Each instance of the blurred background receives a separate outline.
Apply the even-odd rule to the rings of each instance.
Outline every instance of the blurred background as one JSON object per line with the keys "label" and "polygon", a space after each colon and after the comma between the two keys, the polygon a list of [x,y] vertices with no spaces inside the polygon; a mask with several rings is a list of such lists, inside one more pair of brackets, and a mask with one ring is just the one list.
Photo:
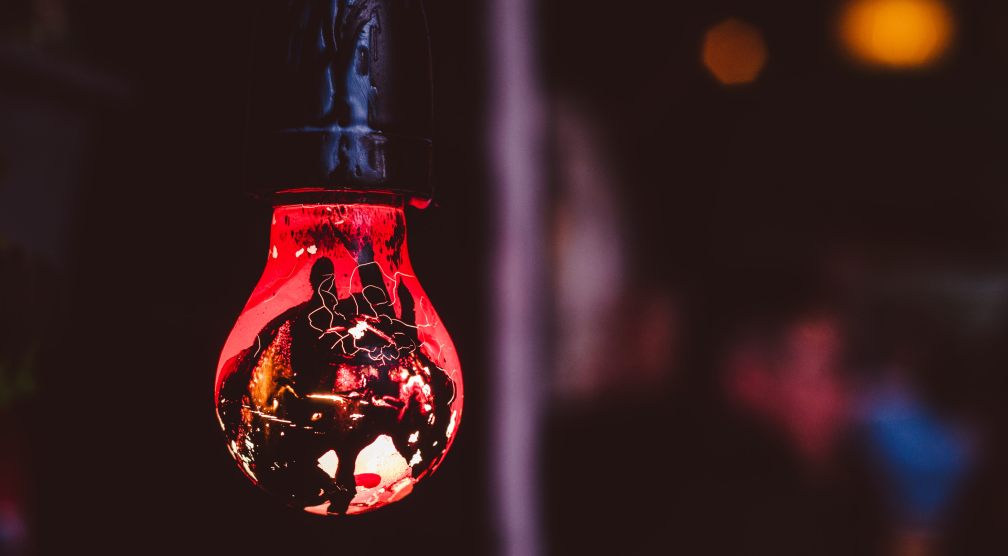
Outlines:
{"label": "blurred background", "polygon": [[881,555],[1008,554],[1008,157],[1008,4],[991,0],[738,0],[607,2],[595,0],[425,0],[434,71],[434,205],[407,213],[413,265],[459,349],[468,399],[458,438],[440,470],[400,503],[355,518],[326,518],[288,509],[248,483],[226,450],[211,396],[219,351],[263,269],[271,207],[243,194],[246,76],[254,7],[234,0],[142,2],[119,0],[0,0],[0,554],[132,553],[337,554],[876,554]]}

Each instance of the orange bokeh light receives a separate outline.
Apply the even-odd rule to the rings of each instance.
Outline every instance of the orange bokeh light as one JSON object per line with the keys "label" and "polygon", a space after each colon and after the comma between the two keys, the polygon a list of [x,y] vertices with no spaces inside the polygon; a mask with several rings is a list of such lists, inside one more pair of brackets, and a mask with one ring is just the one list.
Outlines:
{"label": "orange bokeh light", "polygon": [[727,85],[748,83],[756,79],[767,61],[768,51],[761,32],[757,27],[736,19],[731,18],[713,27],[705,34],[702,52],[702,59],[705,65],[720,82]]}
{"label": "orange bokeh light", "polygon": [[839,29],[841,41],[850,53],[858,60],[869,65],[894,68],[914,68],[926,66],[938,59],[948,49],[953,33],[953,19],[946,5],[938,0],[854,0],[846,6],[841,16]]}

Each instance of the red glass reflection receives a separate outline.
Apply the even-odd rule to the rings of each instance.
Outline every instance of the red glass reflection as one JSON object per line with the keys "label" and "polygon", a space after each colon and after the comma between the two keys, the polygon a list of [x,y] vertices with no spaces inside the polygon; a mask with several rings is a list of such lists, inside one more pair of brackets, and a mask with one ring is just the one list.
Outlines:
{"label": "red glass reflection", "polygon": [[345,204],[282,206],[274,210],[270,247],[265,271],[227,340],[219,362],[216,384],[217,413],[231,452],[249,479],[291,505],[318,514],[349,514],[372,510],[406,496],[417,481],[437,468],[454,439],[461,415],[463,396],[462,377],[454,346],[413,272],[407,253],[404,211],[399,205]]}

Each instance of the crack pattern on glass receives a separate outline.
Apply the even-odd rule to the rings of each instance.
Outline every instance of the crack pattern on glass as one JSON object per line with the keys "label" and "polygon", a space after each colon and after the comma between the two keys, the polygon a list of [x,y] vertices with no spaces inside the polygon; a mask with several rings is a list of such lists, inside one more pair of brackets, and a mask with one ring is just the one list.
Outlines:
{"label": "crack pattern on glass", "polygon": [[412,272],[405,244],[405,221],[401,206],[355,204],[286,206],[275,209],[266,269],[230,336],[221,356],[216,383],[217,412],[230,451],[246,475],[263,489],[283,499],[288,504],[318,514],[351,514],[375,509],[408,495],[416,482],[439,467],[455,436],[462,409],[462,379],[454,346]]}

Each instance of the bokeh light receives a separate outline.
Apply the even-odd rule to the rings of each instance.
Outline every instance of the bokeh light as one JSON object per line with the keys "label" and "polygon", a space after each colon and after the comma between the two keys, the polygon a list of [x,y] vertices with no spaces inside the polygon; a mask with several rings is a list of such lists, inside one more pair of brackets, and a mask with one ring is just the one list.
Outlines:
{"label": "bokeh light", "polygon": [[847,50],[858,60],[869,65],[894,68],[916,68],[926,66],[938,59],[948,49],[953,33],[953,19],[946,5],[938,0],[854,0],[845,7],[840,20],[840,38]]}
{"label": "bokeh light", "polygon": [[728,85],[748,83],[756,79],[767,61],[768,51],[761,32],[757,27],[734,18],[730,18],[708,30],[704,39],[702,57],[704,64],[721,83]]}

